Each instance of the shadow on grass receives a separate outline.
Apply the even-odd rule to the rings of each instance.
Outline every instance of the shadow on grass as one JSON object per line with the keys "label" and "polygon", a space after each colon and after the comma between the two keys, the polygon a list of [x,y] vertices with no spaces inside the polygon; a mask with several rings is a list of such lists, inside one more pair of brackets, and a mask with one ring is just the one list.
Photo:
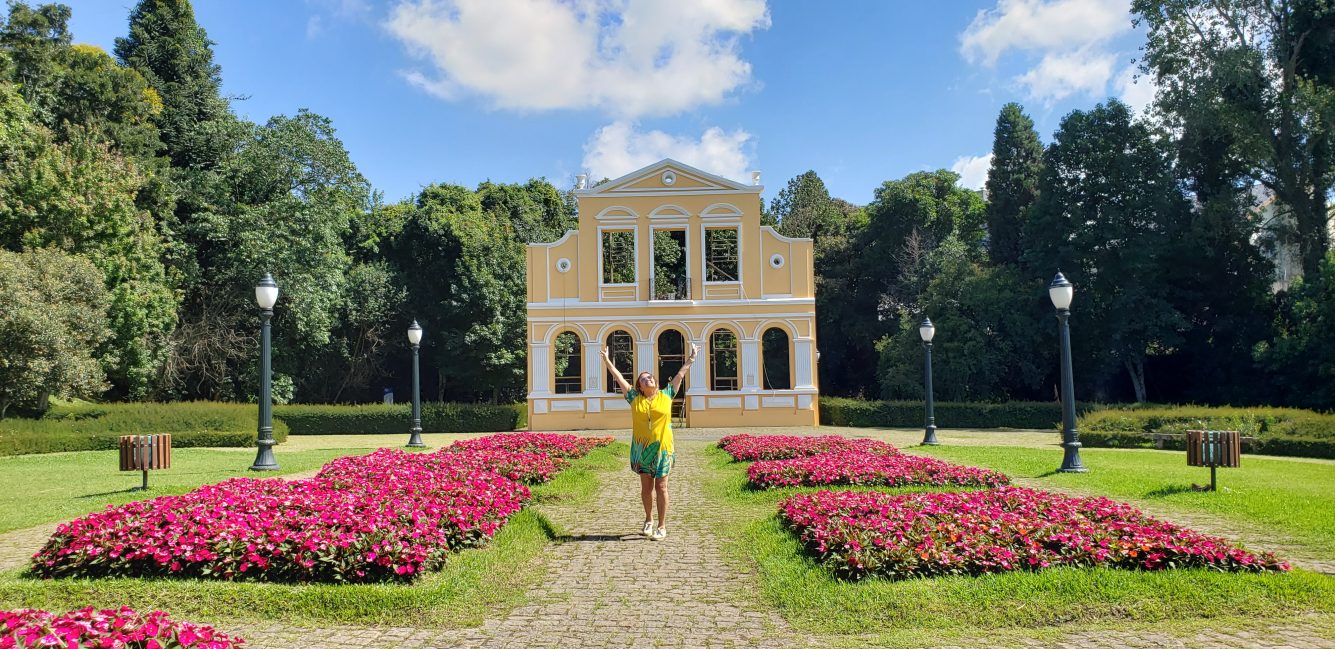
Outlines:
{"label": "shadow on grass", "polygon": [[1181,484],[1173,484],[1146,492],[1145,495],[1146,498],[1162,498],[1178,494],[1187,493],[1191,493],[1196,491],[1191,485]]}
{"label": "shadow on grass", "polygon": [[[151,486],[147,492],[140,487],[136,486],[123,489],[103,492],[80,495],[74,498],[85,499],[97,498],[125,494],[139,493],[148,495],[154,490]],[[165,495],[168,493],[159,487],[157,495]]]}

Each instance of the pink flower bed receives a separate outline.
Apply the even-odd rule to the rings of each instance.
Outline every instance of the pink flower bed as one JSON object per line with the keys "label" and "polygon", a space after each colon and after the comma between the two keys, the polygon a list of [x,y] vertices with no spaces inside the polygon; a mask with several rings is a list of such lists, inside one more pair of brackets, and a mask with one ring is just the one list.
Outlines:
{"label": "pink flower bed", "polygon": [[290,582],[359,582],[408,581],[424,571],[438,568],[448,552],[484,543],[530,497],[527,487],[492,472],[474,470],[434,471],[418,466],[401,466],[391,474],[371,480],[324,478],[296,480],[236,478],[187,493],[117,506],[62,524],[33,559],[32,570],[40,576],[170,576]]}
{"label": "pink flower bed", "polygon": [[998,487],[1011,483],[1008,476],[992,470],[953,464],[932,458],[899,454],[885,455],[858,450],[834,452],[785,460],[766,460],[754,462],[748,469],[748,477],[751,485],[758,488],[771,488],[801,486],[859,485],[888,486],[931,486]]}
{"label": "pink flower bed", "polygon": [[512,480],[528,484],[546,483],[570,464],[568,460],[541,453],[501,450],[480,450],[450,453],[439,451],[432,453],[410,453],[395,449],[380,449],[367,455],[338,458],[326,464],[316,477],[335,480],[339,483],[398,481],[412,478],[414,473],[420,471],[456,473],[460,471],[492,471]]}
{"label": "pink flower bed", "polygon": [[850,439],[835,435],[815,436],[764,435],[737,434],[723,437],[718,446],[738,461],[779,460],[810,456],[839,451],[857,451],[885,455],[897,454],[898,450],[891,444],[877,440],[867,439]]}
{"label": "pink flower bed", "polygon": [[127,606],[117,610],[108,609],[98,611],[88,608],[59,615],[40,610],[24,609],[13,611],[0,611],[0,649],[41,648],[77,649],[83,647],[166,649],[231,649],[243,646],[244,641],[216,631],[211,627],[170,620],[162,610],[141,615]]}
{"label": "pink flower bed", "polygon": [[615,441],[613,437],[588,437],[566,434],[521,432],[519,433],[498,433],[471,439],[461,440],[442,450],[445,454],[479,450],[503,450],[542,453],[563,458],[581,458],[596,448],[608,445]]}
{"label": "pink flower bed", "polygon": [[975,574],[1022,570],[1040,570],[1054,565],[1097,566],[1152,570],[1193,567],[1242,572],[1287,571],[1291,567],[1269,553],[1255,555],[1220,539],[1151,518],[1130,505],[1103,498],[1076,498],[1013,486],[990,490],[896,495],[874,492],[821,492],[791,496],[780,503],[780,515],[822,562],[840,576],[857,579],[875,575],[893,579],[952,574]]}

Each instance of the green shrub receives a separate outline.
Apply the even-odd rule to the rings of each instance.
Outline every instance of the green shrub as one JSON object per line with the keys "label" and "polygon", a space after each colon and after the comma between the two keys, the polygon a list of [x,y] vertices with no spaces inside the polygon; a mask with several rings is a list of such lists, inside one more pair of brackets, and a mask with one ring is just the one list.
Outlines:
{"label": "green shrub", "polygon": [[1259,407],[1252,408],[1156,405],[1152,406],[1111,408],[1088,413],[1079,419],[1077,424],[1083,445],[1128,448],[1156,447],[1151,434],[1173,434],[1181,437],[1160,442],[1164,448],[1181,450],[1185,448],[1185,430],[1238,430],[1244,438],[1255,438],[1244,445],[1245,451],[1261,454],[1327,458],[1335,458],[1335,416],[1300,409]]}
{"label": "green shrub", "polygon": [[[75,406],[55,406],[39,419],[0,419],[0,456],[55,452],[116,449],[120,435],[170,433],[173,447],[249,447],[255,445],[258,412],[256,405],[210,402],[177,402],[169,403],[83,404]],[[286,440],[288,429],[281,421],[274,421],[274,437],[279,443]]]}
{"label": "green shrub", "polygon": [[[283,405],[275,407],[275,418],[284,421],[293,435],[388,434],[407,433],[410,426],[411,408],[410,404],[372,405]],[[466,404],[433,402],[422,404],[422,427],[425,432],[487,432],[516,430],[526,412],[525,404]]]}
{"label": "green shrub", "polygon": [[[944,428],[1028,428],[1049,429],[1060,425],[1062,415],[1060,402],[1016,402],[997,403],[937,402],[934,406],[936,426]],[[825,425],[864,427],[889,427],[902,428],[921,427],[925,425],[925,407],[923,401],[872,401],[831,397],[823,397],[820,402],[820,422]],[[1077,403],[1077,415],[1103,407],[1093,403]]]}

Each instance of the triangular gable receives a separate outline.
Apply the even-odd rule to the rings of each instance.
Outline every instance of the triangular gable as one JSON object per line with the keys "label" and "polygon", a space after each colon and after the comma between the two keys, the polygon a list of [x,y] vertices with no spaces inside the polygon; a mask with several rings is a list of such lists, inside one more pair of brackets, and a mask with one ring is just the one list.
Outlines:
{"label": "triangular gable", "polygon": [[[583,196],[602,195],[635,194],[648,192],[657,193],[669,193],[677,191],[702,192],[736,192],[759,193],[763,188],[759,186],[747,185],[703,171],[671,159],[664,159],[654,164],[592,188],[575,191]],[[671,183],[666,182],[670,177]]]}

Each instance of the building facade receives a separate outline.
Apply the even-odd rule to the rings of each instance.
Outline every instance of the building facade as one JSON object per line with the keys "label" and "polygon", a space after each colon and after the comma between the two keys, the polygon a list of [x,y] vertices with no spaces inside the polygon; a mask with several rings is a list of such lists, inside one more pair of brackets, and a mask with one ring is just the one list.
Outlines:
{"label": "building facade", "polygon": [[740,184],[667,159],[593,188],[576,188],[580,227],[552,243],[527,246],[528,422],[533,430],[630,428],[629,407],[602,362],[601,351],[606,345],[629,384],[640,371],[651,371],[663,385],[680,369],[692,343],[701,349],[673,409],[679,424],[700,427],[817,425],[819,415],[812,240],[787,238],[760,223],[763,186]]}

